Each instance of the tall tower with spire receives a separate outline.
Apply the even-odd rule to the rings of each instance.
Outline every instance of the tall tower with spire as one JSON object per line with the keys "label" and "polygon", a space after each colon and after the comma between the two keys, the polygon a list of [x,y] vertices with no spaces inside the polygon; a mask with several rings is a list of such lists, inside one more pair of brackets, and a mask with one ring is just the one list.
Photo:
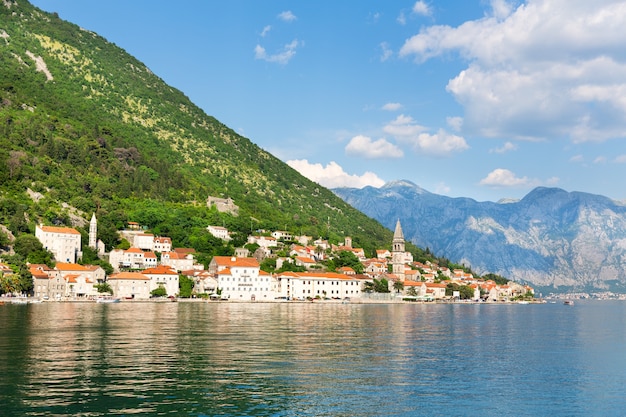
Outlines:
{"label": "tall tower with spire", "polygon": [[89,232],[89,242],[88,246],[92,248],[97,250],[97,221],[95,215],[95,213],[93,213],[90,223]]}
{"label": "tall tower with spire", "polygon": [[405,267],[404,263],[405,247],[405,240],[399,218],[395,228],[392,244],[392,270],[393,274],[397,275],[400,280],[404,281],[405,277]]}

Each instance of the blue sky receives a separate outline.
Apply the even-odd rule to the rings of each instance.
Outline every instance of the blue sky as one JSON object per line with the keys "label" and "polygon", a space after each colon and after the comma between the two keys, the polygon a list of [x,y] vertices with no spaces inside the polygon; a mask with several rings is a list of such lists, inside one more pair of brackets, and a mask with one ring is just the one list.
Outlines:
{"label": "blue sky", "polygon": [[33,0],[34,5],[103,36],[139,59],[169,84],[183,91],[193,102],[230,127],[325,187],[380,185],[396,179],[407,179],[430,191],[454,197],[470,197],[480,201],[522,197],[536,186],[555,186],[570,191],[585,191],[626,201],[626,188],[620,183],[626,176],[626,1],[599,0],[520,0],[320,1],[312,2],[274,1],[48,0]]}

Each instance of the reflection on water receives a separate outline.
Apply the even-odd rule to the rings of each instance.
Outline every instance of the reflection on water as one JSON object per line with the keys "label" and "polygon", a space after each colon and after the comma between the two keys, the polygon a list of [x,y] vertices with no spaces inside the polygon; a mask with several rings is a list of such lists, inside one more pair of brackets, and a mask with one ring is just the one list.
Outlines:
{"label": "reflection on water", "polygon": [[[46,303],[38,305],[1,306],[0,373],[0,401],[4,415],[196,415],[354,416],[405,415],[546,415],[551,410],[569,415],[614,414],[620,405],[619,392],[626,382],[626,363],[609,346],[623,347],[626,315],[623,304],[612,306],[621,334],[591,321],[606,314],[606,308],[577,304],[575,309],[551,305],[369,305],[297,303],[266,304],[206,303],[122,303],[118,304]],[[597,351],[604,353],[604,360],[592,359]],[[594,399],[601,392],[605,393],[603,402]],[[593,328],[593,338],[584,337]]]}

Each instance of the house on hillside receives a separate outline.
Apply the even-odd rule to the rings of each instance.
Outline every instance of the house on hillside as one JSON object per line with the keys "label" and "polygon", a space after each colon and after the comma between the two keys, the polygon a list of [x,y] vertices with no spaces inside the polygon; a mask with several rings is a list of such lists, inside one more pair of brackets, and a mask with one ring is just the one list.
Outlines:
{"label": "house on hillside", "polygon": [[153,249],[154,240],[155,236],[149,233],[139,233],[134,235],[133,244],[132,242],[132,247],[137,248],[148,251]]}
{"label": "house on hillside", "polygon": [[293,237],[292,234],[287,231],[277,230],[271,233],[272,238],[273,236],[276,240],[280,240],[291,241]]}
{"label": "house on hillside", "polygon": [[296,266],[298,266],[303,267],[308,270],[313,268],[317,265],[316,261],[308,257],[300,256],[296,256],[295,258],[295,262]]}
{"label": "house on hillside", "polygon": [[247,242],[251,244],[257,244],[261,247],[267,249],[274,247],[278,247],[277,239],[271,236],[249,236]]}
{"label": "house on hillside", "polygon": [[219,226],[217,226],[209,225],[207,228],[208,232],[215,237],[220,239],[223,240],[227,241],[231,240],[230,233],[227,228]]}
{"label": "house on hillside", "polygon": [[45,226],[41,224],[36,226],[35,235],[45,249],[49,250],[54,256],[55,260],[59,262],[76,263],[77,259],[82,258],[81,245],[81,234],[75,229],[67,227],[63,227]]}
{"label": "house on hillside", "polygon": [[123,269],[143,269],[153,262],[156,267],[156,256],[151,252],[145,252],[139,248],[135,247],[132,247],[127,250],[117,249],[111,250],[109,254],[109,262],[115,271],[119,271]]}
{"label": "house on hillside", "polygon": [[193,254],[189,253],[167,252],[161,253],[161,265],[167,266],[179,271],[194,269],[194,259]]}
{"label": "house on hillside", "polygon": [[165,253],[163,252],[168,252],[172,250],[172,243],[171,238],[167,237],[160,237],[158,236],[154,238],[152,247],[150,250],[154,252]]}

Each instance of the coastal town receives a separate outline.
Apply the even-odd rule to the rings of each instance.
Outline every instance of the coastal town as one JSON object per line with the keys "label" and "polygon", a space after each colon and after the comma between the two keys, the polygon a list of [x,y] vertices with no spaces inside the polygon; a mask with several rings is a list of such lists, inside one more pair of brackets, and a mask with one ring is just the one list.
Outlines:
{"label": "coastal town", "polygon": [[[54,256],[56,263],[53,268],[43,264],[28,265],[33,281],[33,290],[27,299],[42,301],[84,301],[105,299],[102,289],[106,288],[108,298],[116,301],[149,300],[156,297],[176,300],[179,296],[181,276],[193,281],[192,298],[225,301],[294,301],[337,300],[354,302],[383,301],[428,302],[472,301],[477,302],[508,302],[535,297],[533,287],[512,282],[502,285],[486,280],[460,269],[451,270],[430,262],[425,263],[415,262],[411,253],[405,250],[405,240],[400,221],[396,224],[391,249],[378,249],[374,258],[367,258],[362,248],[353,247],[351,238],[347,237],[339,244],[330,244],[325,240],[308,236],[295,236],[283,230],[268,231],[260,230],[248,236],[248,246],[236,249],[233,256],[214,256],[207,267],[195,261],[193,248],[174,248],[170,238],[149,233],[136,222],[129,222],[125,229],[119,231],[120,236],[132,245],[127,249],[114,249],[106,254],[104,245],[97,237],[97,218],[93,213],[89,226],[89,246],[110,263],[114,273],[108,274],[100,265],[79,265],[82,245],[80,232],[74,228],[40,225],[36,227],[35,236]],[[324,265],[324,261],[344,253],[358,260],[359,267],[342,266],[331,272]],[[209,225],[206,230],[218,239],[229,240],[231,235],[225,227]],[[261,269],[261,261],[274,257],[278,272],[269,273]],[[0,264],[0,273],[11,274],[11,269],[5,264]],[[296,268],[281,268],[287,262]],[[277,256],[278,250],[289,256]],[[458,289],[464,289],[462,297]]]}

